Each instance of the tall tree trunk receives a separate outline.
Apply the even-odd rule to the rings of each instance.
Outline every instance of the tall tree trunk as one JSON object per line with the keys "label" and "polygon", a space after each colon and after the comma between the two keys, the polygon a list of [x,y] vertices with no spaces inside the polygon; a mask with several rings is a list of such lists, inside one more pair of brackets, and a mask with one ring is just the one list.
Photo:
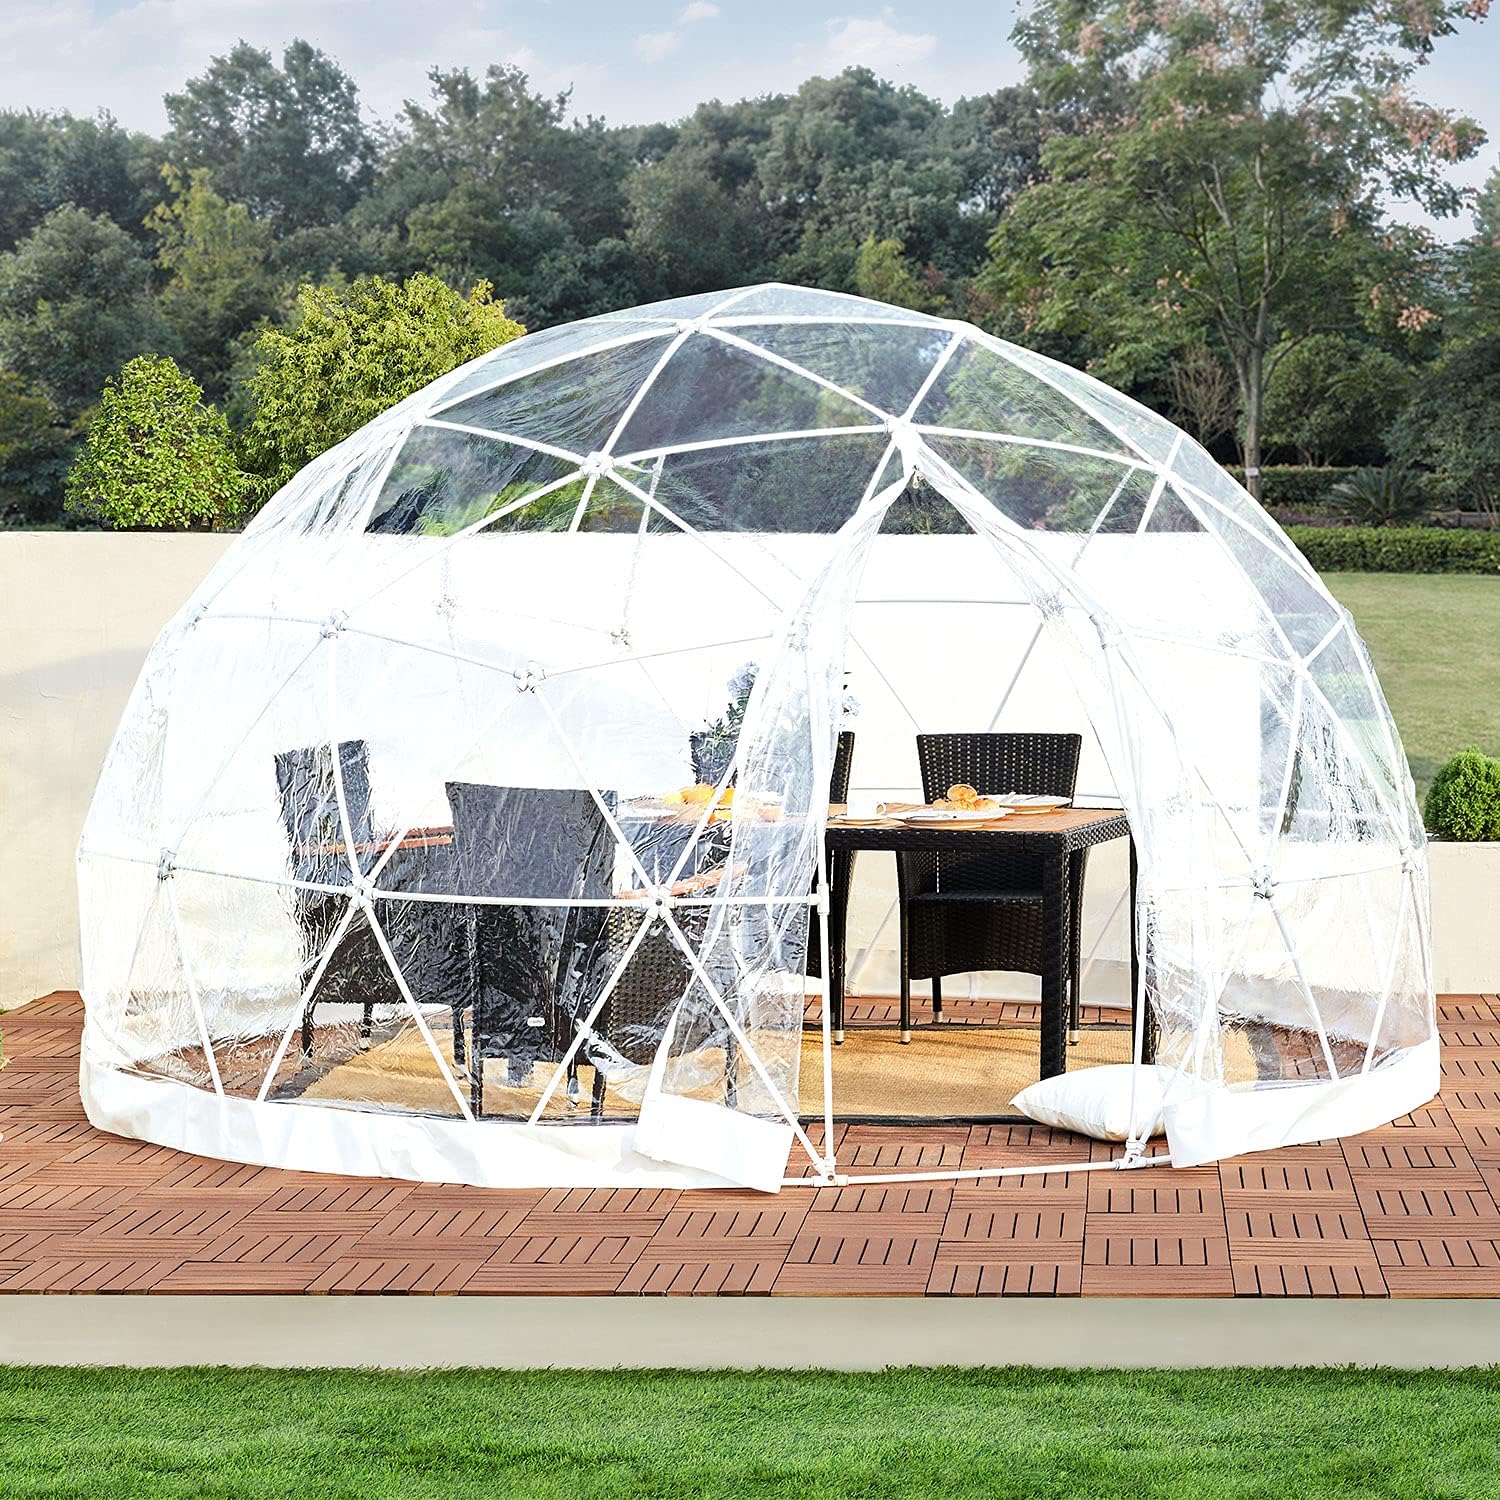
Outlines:
{"label": "tall tree trunk", "polygon": [[1252,339],[1230,343],[1229,352],[1239,390],[1243,420],[1240,443],[1245,471],[1245,486],[1258,503],[1262,499],[1261,470],[1261,449],[1265,380],[1263,344]]}
{"label": "tall tree trunk", "polygon": [[1245,423],[1243,447],[1247,490],[1258,503],[1262,500],[1261,453],[1261,439],[1264,392],[1264,356],[1261,347],[1253,346],[1247,353],[1245,374],[1243,380],[1243,396]]}

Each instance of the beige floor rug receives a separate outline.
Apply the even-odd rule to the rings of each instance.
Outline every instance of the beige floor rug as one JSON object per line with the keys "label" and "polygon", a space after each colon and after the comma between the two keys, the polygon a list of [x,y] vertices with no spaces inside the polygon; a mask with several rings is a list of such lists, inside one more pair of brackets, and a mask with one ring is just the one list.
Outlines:
{"label": "beige floor rug", "polygon": [[[896,1030],[856,1029],[833,1052],[834,1104],[839,1116],[870,1118],[964,1118],[1010,1114],[1012,1097],[1038,1077],[1038,1034],[1033,1027],[937,1026],[918,1028],[910,1044],[900,1044]],[[452,1091],[419,1031],[412,1026],[335,1064],[301,1092],[303,1098],[452,1116],[460,1113]],[[538,1063],[525,1087],[507,1087],[504,1059],[490,1059],[485,1068],[484,1110],[487,1115],[529,1117],[556,1068]],[[1131,1037],[1128,1025],[1085,1027],[1078,1043],[1067,1048],[1070,1069],[1129,1061]],[[802,1039],[799,1111],[815,1117],[823,1111],[821,1038],[811,1030]],[[588,1113],[594,1070],[581,1066],[577,1100],[571,1103],[563,1086],[556,1090],[543,1118],[559,1118]],[[1230,1077],[1255,1077],[1254,1062],[1243,1034],[1228,1039]],[[708,1083],[701,1092],[704,1097],[722,1097],[722,1053],[700,1058]],[[741,1063],[742,1106],[757,1109],[767,1102],[748,1065]],[[604,1114],[613,1118],[634,1117],[638,1102],[608,1090]],[[451,1059],[451,1033],[440,1029],[433,1034],[443,1057]],[[449,1063],[453,1083],[467,1096],[468,1077]]]}

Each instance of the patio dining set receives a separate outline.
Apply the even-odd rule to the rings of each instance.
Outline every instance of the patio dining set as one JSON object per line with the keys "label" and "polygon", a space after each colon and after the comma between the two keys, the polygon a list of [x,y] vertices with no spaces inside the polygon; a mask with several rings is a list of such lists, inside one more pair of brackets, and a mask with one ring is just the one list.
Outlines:
{"label": "patio dining set", "polygon": [[[608,1080],[618,1067],[649,1067],[674,1008],[708,976],[733,1006],[737,973],[733,953],[780,946],[786,961],[821,977],[823,944],[816,905],[778,925],[767,906],[741,906],[732,944],[711,923],[710,898],[731,866],[731,825],[723,815],[690,803],[674,816],[605,791],[448,782],[449,823],[381,835],[372,824],[368,744],[353,740],[286,751],[276,757],[276,778],[295,887],[294,908],[310,981],[301,1021],[302,1061],[313,1063],[319,1009],[331,1004],[357,1007],[360,1046],[370,1046],[377,1013],[407,1006],[450,1011],[453,1062],[467,1073],[471,1110],[485,1113],[485,1059],[503,1060],[506,1086],[525,1087],[535,1064],[567,1062],[566,1101],[581,1105],[581,1065],[592,1067],[590,1115],[603,1116]],[[900,1040],[914,1031],[912,981],[930,980],[932,1022],[942,1021],[944,978],[989,970],[1028,973],[1041,979],[1039,1075],[1065,1071],[1068,1039],[1077,1039],[1082,1007],[1082,898],[1090,848],[1130,834],[1120,809],[1073,808],[1081,741],[1077,734],[919,734],[916,745],[925,805],[940,801],[955,783],[1063,805],[954,823],[903,821],[899,805],[860,819],[847,815],[856,736],[838,737],[829,794],[826,1006],[834,1042],[845,1039],[846,925],[858,854],[894,853],[899,897]],[[640,930],[653,888],[671,892],[673,921],[698,956],[699,972],[665,921]],[[373,884],[374,925],[364,921],[342,896],[352,863]],[[733,1038],[725,1036],[724,1087],[732,1104],[736,1077]],[[754,859],[753,836],[742,832],[735,862]],[[1131,931],[1131,994],[1137,994],[1138,959]],[[1130,886],[1134,910],[1135,851],[1130,845]],[[635,855],[627,866],[615,828]]]}

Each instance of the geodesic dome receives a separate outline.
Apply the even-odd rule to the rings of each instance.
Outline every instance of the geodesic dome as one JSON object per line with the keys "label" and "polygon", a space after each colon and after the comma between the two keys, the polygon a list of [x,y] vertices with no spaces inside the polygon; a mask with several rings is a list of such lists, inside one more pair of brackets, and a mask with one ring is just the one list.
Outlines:
{"label": "geodesic dome", "polygon": [[1395,728],[1352,622],[1277,526],[1183,431],[1093,379],[964,324],[836,294],[771,285],[647,306],[526,336],[433,383],[316,460],[275,496],[155,643],[108,755],[80,846],[87,1112],[98,1126],[214,1156],[317,1169],[487,1184],[779,1184],[787,1169],[835,1175],[826,1015],[819,1122],[800,1106],[807,951],[835,740],[851,683],[859,700],[860,784],[892,794],[909,785],[916,730],[1064,727],[1085,733],[1091,792],[1126,808],[1140,861],[1141,1008],[1156,1024],[1169,1148],[1178,1164],[1370,1128],[1431,1099],[1438,1080],[1423,833]]}

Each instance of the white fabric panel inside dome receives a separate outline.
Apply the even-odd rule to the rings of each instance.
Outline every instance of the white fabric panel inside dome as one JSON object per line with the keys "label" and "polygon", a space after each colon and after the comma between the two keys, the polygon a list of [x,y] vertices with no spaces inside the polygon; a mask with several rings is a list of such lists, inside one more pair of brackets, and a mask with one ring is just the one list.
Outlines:
{"label": "white fabric panel inside dome", "polygon": [[1397,734],[1354,626],[1280,531],[1190,437],[1097,381],[961,324],[838,294],[771,285],[677,300],[525,336],[420,391],[310,465],[272,500],[155,645],[106,761],[79,851],[87,1003],[84,1096],[96,1124],[214,1154],[311,1168],[493,1183],[743,1183],[773,1189],[806,1155],[825,1179],[837,1175],[825,1023],[820,1132],[805,1114],[805,971],[835,739],[849,681],[864,703],[858,728],[881,787],[904,787],[912,732],[1007,727],[1047,697],[1035,674],[1067,672],[1071,722],[1128,814],[1140,861],[1141,996],[1177,1080],[1167,1110],[1173,1159],[1182,1163],[1389,1119],[1431,1098],[1437,1079],[1423,835]]}

